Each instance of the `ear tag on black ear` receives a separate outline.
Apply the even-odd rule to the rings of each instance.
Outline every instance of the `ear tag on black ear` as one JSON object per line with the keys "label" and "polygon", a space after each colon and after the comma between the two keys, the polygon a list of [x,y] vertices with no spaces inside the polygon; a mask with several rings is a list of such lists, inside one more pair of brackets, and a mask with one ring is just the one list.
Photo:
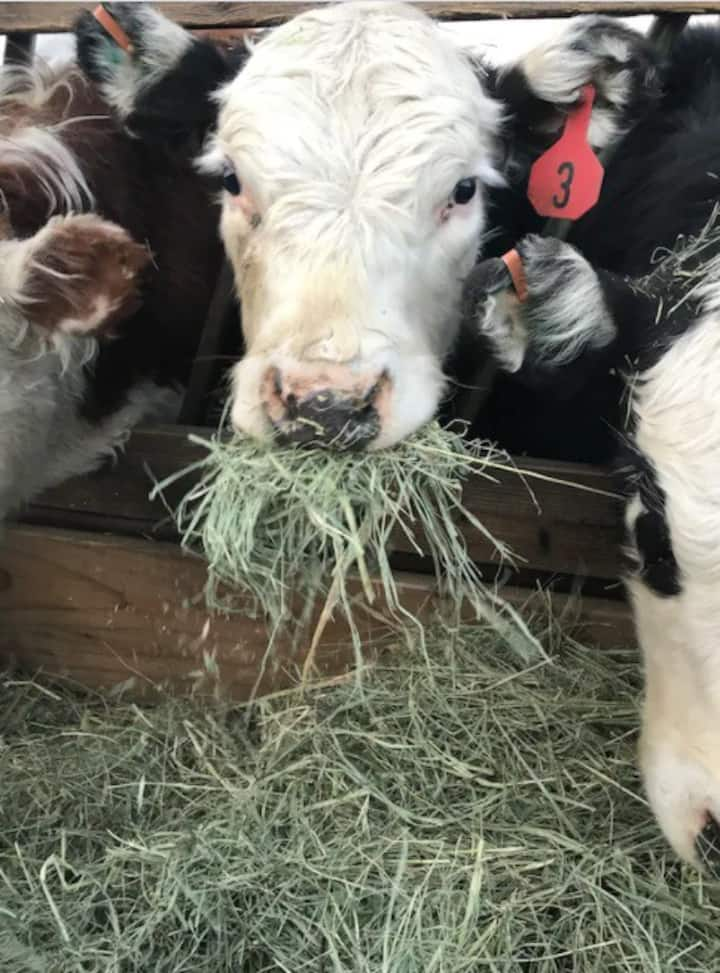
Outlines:
{"label": "ear tag on black ear", "polygon": [[105,8],[103,4],[99,4],[93,11],[93,15],[98,22],[114,41],[117,47],[113,49],[113,60],[118,63],[120,59],[120,50],[130,55],[133,50],[133,46],[127,34],[114,18]]}
{"label": "ear tag on black ear", "polygon": [[540,216],[570,220],[578,220],[598,202],[604,175],[603,166],[588,142],[588,132],[595,95],[595,86],[588,85],[583,88],[581,103],[569,113],[561,137],[534,164],[530,173],[527,195],[535,210]]}

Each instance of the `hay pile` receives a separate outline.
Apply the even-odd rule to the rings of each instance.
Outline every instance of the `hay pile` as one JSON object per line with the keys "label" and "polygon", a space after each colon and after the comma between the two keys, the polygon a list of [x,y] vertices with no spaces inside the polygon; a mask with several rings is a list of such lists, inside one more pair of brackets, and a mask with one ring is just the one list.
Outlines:
{"label": "hay pile", "polygon": [[147,710],[72,696],[6,680],[0,692],[0,967],[4,973],[461,973],[529,971],[704,973],[720,969],[720,887],[673,863],[638,791],[634,754],[639,682],[635,659],[623,653],[592,652],[567,639],[543,636],[551,659],[523,665],[487,626],[460,630],[451,649],[445,632],[428,633],[427,654],[398,654],[357,681],[224,711],[169,703]]}
{"label": "hay pile", "polygon": [[[284,448],[221,432],[210,439],[190,438],[207,451],[204,458],[156,485],[153,496],[190,474],[197,478],[174,513],[185,549],[201,555],[209,565],[205,599],[211,612],[248,611],[248,597],[269,620],[274,633],[308,621],[301,608],[311,609],[318,598],[325,601],[324,619],[339,612],[348,621],[360,664],[362,649],[355,615],[376,601],[371,576],[380,581],[385,609],[412,643],[423,636],[423,625],[402,606],[389,561],[394,537],[402,537],[405,549],[432,560],[440,592],[453,613],[462,604],[478,618],[487,619],[523,658],[538,654],[540,649],[520,617],[487,586],[469,554],[459,523],[464,522],[487,538],[500,563],[513,563],[513,553],[462,504],[463,483],[473,474],[492,481],[494,471],[512,468],[508,456],[485,442],[468,442],[463,436],[434,422],[394,448],[369,454],[316,448]],[[363,596],[351,598],[348,581],[353,572],[361,579]]]}

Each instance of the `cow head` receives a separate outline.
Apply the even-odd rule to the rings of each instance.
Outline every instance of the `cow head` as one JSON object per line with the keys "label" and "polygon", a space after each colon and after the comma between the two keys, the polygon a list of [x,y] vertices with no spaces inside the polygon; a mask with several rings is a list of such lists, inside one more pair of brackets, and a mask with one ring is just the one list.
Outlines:
{"label": "cow head", "polygon": [[[470,60],[433,21],[411,6],[375,2],[328,5],[301,15],[263,37],[239,71],[217,91],[218,123],[199,164],[223,180],[221,231],[241,299],[246,355],[233,372],[231,417],[235,428],[253,436],[380,448],[398,442],[434,415],[444,390],[443,361],[458,332],[462,283],[475,261],[485,224],[484,188],[498,178],[492,161],[500,108],[486,93]],[[191,58],[184,47],[174,61],[176,72]],[[158,20],[145,35],[160,38]],[[144,105],[151,105],[153,92],[144,86]],[[147,61],[152,47],[139,44]]]}
{"label": "cow head", "polygon": [[483,188],[495,176],[492,161],[498,110],[485,94],[470,63],[432,21],[414,9],[384,3],[339,5],[306,13],[273,32],[258,45],[240,74],[221,90],[218,129],[202,165],[223,174],[222,237],[233,265],[242,306],[247,355],[234,369],[232,419],[236,429],[261,437],[274,433],[287,441],[323,440],[341,445],[391,446],[433,416],[444,388],[442,362],[457,333],[460,288],[476,257],[485,222]]}

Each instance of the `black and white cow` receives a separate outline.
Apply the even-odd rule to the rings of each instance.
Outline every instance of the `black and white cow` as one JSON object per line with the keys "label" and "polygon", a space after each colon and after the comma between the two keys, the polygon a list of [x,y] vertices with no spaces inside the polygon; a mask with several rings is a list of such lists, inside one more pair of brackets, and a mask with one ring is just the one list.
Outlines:
{"label": "black and white cow", "polygon": [[[546,132],[558,129],[555,106],[575,103],[584,84],[596,81],[601,98],[590,135],[596,147],[614,150],[599,204],[574,226],[567,244],[525,233],[539,226],[531,217],[507,226],[524,265],[529,297],[522,304],[511,290],[494,290],[505,269],[497,259],[481,264],[467,281],[467,307],[501,367],[515,377],[505,388],[537,400],[539,396],[561,398],[564,390],[579,403],[586,388],[592,409],[598,390],[611,394],[598,416],[616,427],[624,464],[629,589],[645,663],[646,691],[641,748],[642,768],[648,797],[667,838],[683,859],[696,860],[718,843],[720,810],[720,332],[720,32],[713,28],[689,29],[677,40],[670,56],[662,61],[644,39],[607,19],[579,20],[556,41],[535,51],[503,79],[520,107],[517,121],[540,136],[532,154],[539,153]],[[528,166],[523,164],[502,202],[507,212],[522,210]],[[624,383],[624,396],[612,389],[615,381]]]}
{"label": "black and white cow", "polygon": [[[485,70],[416,8],[388,3],[347,3],[320,7],[271,32],[217,93],[219,121],[200,164],[223,181],[221,231],[242,301],[246,354],[233,371],[231,421],[242,432],[296,442],[312,439],[377,448],[402,440],[435,413],[445,393],[444,362],[459,340],[463,305],[472,326],[510,377],[499,383],[486,412],[498,428],[509,414],[516,437],[528,425],[590,434],[600,423],[620,425],[621,372],[636,374],[628,410],[628,546],[634,565],[629,581],[648,673],[641,762],[647,790],[659,823],[678,854],[691,861],[720,831],[720,577],[720,495],[715,483],[720,462],[720,301],[713,228],[689,250],[655,268],[653,254],[703,230],[718,197],[720,166],[720,34],[689,31],[665,63],[641,35],[609,19],[583,18],[503,73]],[[110,8],[132,40],[135,53],[119,60],[94,22],[80,36],[80,58],[129,127],[146,132],[179,112],[178,90],[203,99],[218,79],[199,68],[189,72],[185,47],[164,48],[167,22],[145,6],[119,4]],[[588,137],[596,149],[615,149],[600,202],[573,230],[569,245],[535,235],[542,225],[524,197],[530,164],[554,139],[587,83],[597,90]],[[473,264],[483,243],[487,254],[518,245],[530,293],[524,305],[503,289],[503,264]]]}

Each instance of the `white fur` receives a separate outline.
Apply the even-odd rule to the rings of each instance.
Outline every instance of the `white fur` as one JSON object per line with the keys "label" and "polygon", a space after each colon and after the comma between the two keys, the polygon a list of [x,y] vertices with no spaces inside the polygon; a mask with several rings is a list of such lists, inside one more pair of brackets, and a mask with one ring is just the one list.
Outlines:
{"label": "white fur", "polygon": [[586,348],[600,348],[610,343],[616,335],[616,330],[595,272],[579,252],[569,246],[563,247],[551,269],[545,269],[542,280],[532,281],[532,261],[535,248],[543,246],[541,240],[538,244],[528,244],[525,253],[530,264],[529,283],[539,303],[533,314],[532,343],[534,355],[538,361],[559,367],[578,358]]}
{"label": "white fur", "polygon": [[75,67],[67,65],[59,69],[52,67],[35,57],[32,66],[10,65],[3,65],[0,75],[0,119],[7,114],[10,107],[20,105],[29,111],[34,112],[46,106],[50,99],[54,97],[60,89],[65,89],[70,99],[72,94],[71,80],[76,82],[80,77]]}
{"label": "white fur", "polygon": [[390,374],[393,385],[391,408],[377,444],[389,445],[422,424],[436,409],[443,385],[439,367],[457,332],[462,281],[473,265],[485,223],[484,200],[480,190],[468,205],[454,207],[445,221],[443,211],[457,181],[475,175],[483,185],[498,178],[493,167],[493,144],[499,118],[499,107],[486,96],[466,56],[419,10],[392,3],[355,3],[312,10],[274,31],[256,46],[247,66],[221,94],[220,129],[202,164],[212,168],[229,158],[261,215],[260,226],[251,230],[245,208],[229,195],[223,203],[222,231],[242,298],[248,360],[236,369],[233,420],[238,428],[259,436],[269,429],[259,404],[258,377],[281,360],[306,365],[322,346],[334,361],[364,372],[370,363]]}
{"label": "white fur", "polygon": [[85,383],[84,367],[94,355],[95,342],[87,338],[59,336],[47,339],[5,305],[0,307],[0,520],[44,489],[96,468],[125,442],[132,428],[142,419],[171,420],[177,413],[179,398],[176,392],[144,383],[131,390],[126,404],[106,419],[94,424],[79,416],[78,409]]}
{"label": "white fur", "polygon": [[510,373],[516,373],[522,366],[528,346],[528,330],[523,318],[522,308],[515,294],[506,291],[489,296],[483,307],[477,323],[479,330],[490,344],[493,356],[499,367]]}
{"label": "white fur", "polygon": [[645,672],[645,698],[640,753],[640,760],[646,792],[655,815],[671,846],[686,861],[697,862],[696,840],[710,814],[720,822],[720,667],[717,637],[720,626],[720,607],[716,586],[690,582],[680,595],[667,598],[658,596],[640,582],[633,581],[628,584],[633,604],[638,638],[643,652]]}

